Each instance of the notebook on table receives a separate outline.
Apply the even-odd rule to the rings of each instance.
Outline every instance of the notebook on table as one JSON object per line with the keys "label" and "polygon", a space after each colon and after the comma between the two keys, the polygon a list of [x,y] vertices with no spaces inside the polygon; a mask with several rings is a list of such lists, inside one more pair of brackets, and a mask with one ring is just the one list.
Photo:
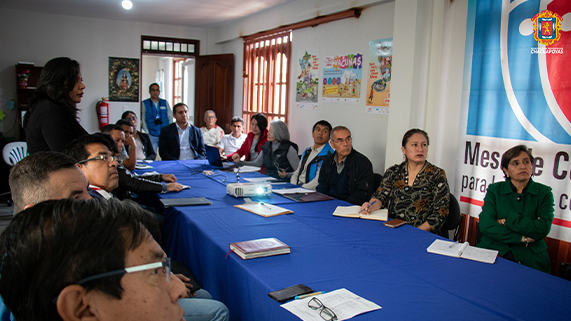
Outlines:
{"label": "notebook on table", "polygon": [[254,258],[272,256],[277,255],[286,254],[290,253],[290,247],[286,244],[275,238],[262,238],[264,239],[259,239],[247,241],[230,243],[230,249],[243,259],[245,260]]}
{"label": "notebook on table", "polygon": [[370,214],[360,213],[361,206],[355,205],[353,206],[338,206],[333,214],[335,216],[353,218],[357,218],[373,220],[386,221],[388,220],[388,209],[382,209],[374,211]]}
{"label": "notebook on table", "polygon": [[160,199],[161,203],[163,204],[165,208],[179,206],[189,206],[208,205],[212,205],[212,204],[209,200],[204,197],[199,197],[195,198],[182,198],[164,199]]}

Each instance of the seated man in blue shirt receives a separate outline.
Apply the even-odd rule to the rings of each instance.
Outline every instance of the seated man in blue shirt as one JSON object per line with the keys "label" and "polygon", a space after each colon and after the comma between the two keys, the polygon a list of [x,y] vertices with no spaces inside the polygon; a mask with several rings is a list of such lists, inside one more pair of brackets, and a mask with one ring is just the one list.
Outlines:
{"label": "seated man in blue shirt", "polygon": [[177,160],[202,159],[206,159],[206,151],[201,130],[189,123],[188,112],[188,107],[183,103],[179,103],[173,106],[175,122],[161,129],[159,140],[159,153],[162,160]]}
{"label": "seated man in blue shirt", "polygon": [[314,145],[309,147],[303,152],[300,165],[298,167],[293,173],[291,178],[290,183],[300,185],[305,188],[315,190],[318,184],[319,174],[322,163],[326,159],[328,155],[332,154],[334,151],[329,143],[332,127],[329,121],[321,120],[314,124],[312,131],[312,136],[314,141]]}
{"label": "seated man in blue shirt", "polygon": [[336,152],[327,157],[323,163],[320,172],[319,179],[319,183],[316,190],[321,193],[346,201],[355,205],[360,205],[369,200],[374,191],[372,164],[367,157],[352,148],[352,139],[350,130],[343,126],[336,126],[331,132],[331,143]]}

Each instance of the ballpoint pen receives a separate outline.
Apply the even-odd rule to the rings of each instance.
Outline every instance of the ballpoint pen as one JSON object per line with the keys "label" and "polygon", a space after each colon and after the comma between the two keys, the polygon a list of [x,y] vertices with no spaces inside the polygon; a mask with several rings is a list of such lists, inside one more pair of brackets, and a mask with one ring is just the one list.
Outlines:
{"label": "ballpoint pen", "polygon": [[270,211],[271,209],[271,207],[262,202],[260,202],[260,206],[261,205],[269,209]]}
{"label": "ballpoint pen", "polygon": [[448,248],[452,248],[454,245],[460,243],[457,241],[451,244],[450,245]]}
{"label": "ballpoint pen", "polygon": [[325,293],[324,291],[319,291],[317,292],[311,293],[303,295],[295,296],[294,298],[295,300],[302,299],[308,297],[317,295]]}

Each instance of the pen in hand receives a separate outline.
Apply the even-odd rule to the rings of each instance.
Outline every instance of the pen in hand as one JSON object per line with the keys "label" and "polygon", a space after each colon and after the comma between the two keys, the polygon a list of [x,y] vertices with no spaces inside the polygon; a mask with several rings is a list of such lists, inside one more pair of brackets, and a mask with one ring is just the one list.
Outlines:
{"label": "pen in hand", "polygon": [[[370,208],[371,208],[372,205],[376,203],[376,200],[372,202],[368,205],[367,210]],[[364,212],[363,211],[362,209],[360,213]]]}

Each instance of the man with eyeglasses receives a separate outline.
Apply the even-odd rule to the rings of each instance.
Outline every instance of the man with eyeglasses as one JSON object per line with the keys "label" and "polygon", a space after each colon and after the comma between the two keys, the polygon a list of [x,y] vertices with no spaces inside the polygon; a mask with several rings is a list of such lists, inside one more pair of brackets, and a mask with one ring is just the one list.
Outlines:
{"label": "man with eyeglasses", "polygon": [[149,92],[151,97],[142,101],[141,108],[142,127],[141,130],[148,133],[156,155],[156,151],[159,144],[159,136],[162,129],[173,122],[173,111],[166,100],[160,98],[161,89],[158,83],[152,83],[149,87]]}
{"label": "man with eyeglasses", "polygon": [[158,235],[159,231],[151,216],[135,204],[114,200],[104,201],[99,199],[84,201],[68,200],[48,201],[37,204],[16,216],[0,238],[0,255],[2,262],[0,269],[0,295],[17,320],[78,320],[88,318],[95,320],[129,320],[146,321],[165,320],[180,321],[185,313],[177,301],[185,296],[185,285],[170,272],[170,263],[165,254],[152,235]]}
{"label": "man with eyeglasses", "polygon": [[[120,199],[125,199],[131,197],[131,193],[144,193],[148,192],[155,193],[180,192],[184,186],[177,182],[176,177],[172,174],[161,174],[140,176],[130,172],[122,163],[118,165],[117,169],[119,176],[119,187],[112,192]],[[110,124],[103,127],[101,133],[111,136],[119,151],[118,155],[121,155],[120,149],[123,150],[125,138],[124,132],[124,128],[118,125],[114,125]]]}
{"label": "man with eyeglasses", "polygon": [[350,130],[346,127],[342,126],[336,126],[331,132],[331,144],[336,152],[327,157],[321,167],[317,189],[318,192],[346,201],[355,205],[360,205],[369,200],[374,190],[373,183],[374,177],[371,163],[367,157],[352,148],[352,139]]}
{"label": "man with eyeglasses", "polygon": [[200,128],[203,136],[204,144],[215,147],[219,144],[221,140],[224,135],[224,130],[216,124],[217,119],[214,110],[206,110],[204,117],[205,126]]}
{"label": "man with eyeglasses", "polygon": [[75,159],[89,182],[89,187],[88,191],[92,198],[102,198],[109,199],[113,197],[112,191],[118,187],[119,183],[119,178],[117,168],[118,164],[114,155],[118,152],[116,146],[110,136],[97,133],[96,134],[86,135],[76,139],[66,146],[65,153]]}

